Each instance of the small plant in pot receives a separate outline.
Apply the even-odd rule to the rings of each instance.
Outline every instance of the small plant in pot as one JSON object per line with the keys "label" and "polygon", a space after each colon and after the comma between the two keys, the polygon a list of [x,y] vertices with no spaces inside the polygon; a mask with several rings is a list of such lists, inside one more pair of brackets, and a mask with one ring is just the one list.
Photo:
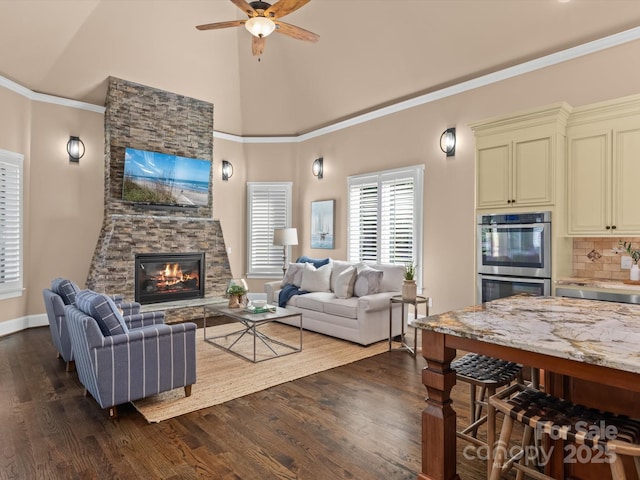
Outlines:
{"label": "small plant in pot", "polygon": [[417,286],[415,280],[416,268],[413,263],[407,263],[405,266],[404,282],[402,288],[402,299],[412,301],[416,299],[417,291]]}
{"label": "small plant in pot", "polygon": [[630,274],[630,281],[640,281],[640,269],[638,263],[640,260],[640,249],[634,249],[631,242],[621,241],[620,240],[619,245],[631,258],[633,263],[631,267]]}

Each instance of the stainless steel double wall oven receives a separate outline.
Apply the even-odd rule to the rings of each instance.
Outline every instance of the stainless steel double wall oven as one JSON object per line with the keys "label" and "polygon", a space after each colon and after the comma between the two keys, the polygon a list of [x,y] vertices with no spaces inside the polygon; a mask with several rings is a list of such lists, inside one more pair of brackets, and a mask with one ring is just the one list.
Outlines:
{"label": "stainless steel double wall oven", "polygon": [[551,295],[551,212],[525,213],[482,214],[477,216],[477,259],[478,263],[477,302],[481,303],[520,293],[529,293],[539,295]]}

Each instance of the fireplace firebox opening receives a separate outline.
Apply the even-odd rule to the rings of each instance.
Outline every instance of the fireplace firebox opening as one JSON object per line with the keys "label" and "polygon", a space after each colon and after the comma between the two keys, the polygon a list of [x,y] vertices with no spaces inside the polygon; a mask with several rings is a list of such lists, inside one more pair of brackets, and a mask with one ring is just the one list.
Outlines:
{"label": "fireplace firebox opening", "polygon": [[135,254],[135,301],[144,304],[199,298],[204,297],[205,253],[160,253],[158,254]]}

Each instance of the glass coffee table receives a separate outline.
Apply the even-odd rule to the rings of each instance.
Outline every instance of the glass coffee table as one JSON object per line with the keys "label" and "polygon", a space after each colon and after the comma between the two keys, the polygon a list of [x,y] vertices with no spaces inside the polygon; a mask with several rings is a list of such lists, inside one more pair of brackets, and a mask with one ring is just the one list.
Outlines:
{"label": "glass coffee table", "polygon": [[[246,359],[255,363],[302,351],[302,318],[301,314],[285,308],[275,307],[275,311],[255,313],[242,308],[229,308],[225,305],[213,304],[204,306],[204,319],[203,332],[205,341],[242,358]],[[269,336],[261,330],[264,326],[280,319],[298,316],[299,322],[299,332],[297,345],[291,345],[289,340],[275,338],[273,333]],[[207,314],[218,315],[223,315],[234,320],[233,325],[239,324],[242,328],[234,329],[230,324],[230,331],[226,331],[222,334],[207,337]]]}

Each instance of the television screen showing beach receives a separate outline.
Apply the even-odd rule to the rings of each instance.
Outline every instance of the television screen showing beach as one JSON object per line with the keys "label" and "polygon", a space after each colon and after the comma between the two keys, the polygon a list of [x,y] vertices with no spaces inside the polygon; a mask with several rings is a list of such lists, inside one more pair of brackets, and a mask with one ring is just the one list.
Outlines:
{"label": "television screen showing beach", "polygon": [[208,206],[209,186],[211,167],[211,162],[206,160],[183,157],[155,152],[126,148],[125,153],[123,191],[123,200],[134,202],[167,205],[179,205]]}

